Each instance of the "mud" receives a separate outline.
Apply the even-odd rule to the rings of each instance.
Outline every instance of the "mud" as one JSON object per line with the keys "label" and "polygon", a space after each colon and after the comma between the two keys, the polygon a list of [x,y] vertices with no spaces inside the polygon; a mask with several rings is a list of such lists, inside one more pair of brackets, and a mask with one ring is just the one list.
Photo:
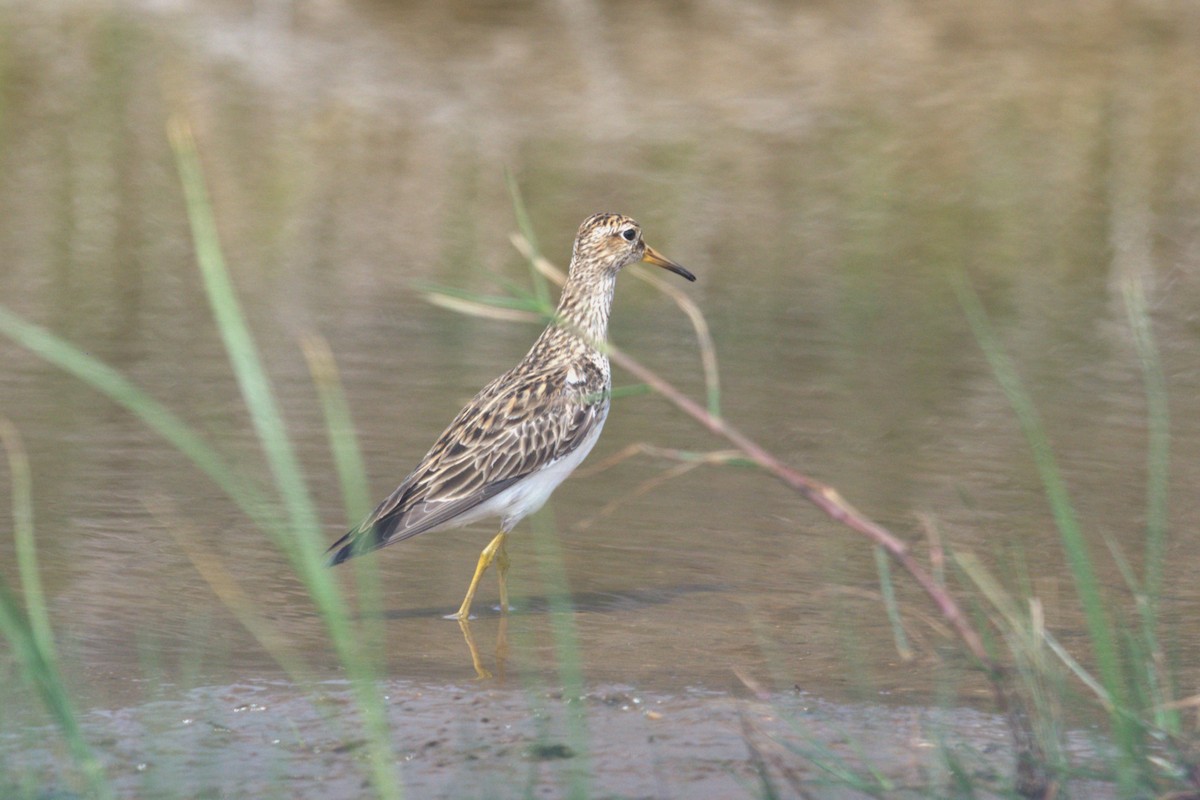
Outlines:
{"label": "mud", "polygon": [[[977,789],[1001,791],[1010,780],[1013,756],[1001,718],[973,710],[831,704],[801,692],[742,697],[706,692],[655,694],[615,685],[594,688],[581,698],[570,699],[557,692],[495,688],[483,682],[458,686],[394,682],[386,685],[385,699],[397,766],[408,798],[563,797],[577,790],[596,798],[718,798],[766,796],[764,779],[778,796],[852,798],[869,796],[853,784],[860,780],[891,797],[922,797],[948,790],[952,763]],[[89,713],[84,723],[121,797],[270,798],[350,799],[369,795],[367,750],[348,684],[332,681],[302,690],[284,680],[194,689],[175,699]],[[71,797],[71,776],[50,729],[31,730],[0,740],[0,758],[12,777],[50,797]],[[1072,757],[1082,763],[1095,755],[1085,733],[1070,736]],[[1104,785],[1072,786],[1075,796],[1106,797]]]}

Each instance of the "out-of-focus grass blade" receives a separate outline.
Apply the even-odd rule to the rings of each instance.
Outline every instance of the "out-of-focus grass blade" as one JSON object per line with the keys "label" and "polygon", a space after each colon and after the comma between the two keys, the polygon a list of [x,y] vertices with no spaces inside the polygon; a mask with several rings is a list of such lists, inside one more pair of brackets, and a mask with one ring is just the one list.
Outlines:
{"label": "out-of-focus grass blade", "polygon": [[462,298],[436,290],[424,292],[425,299],[433,305],[469,316],[513,322],[543,323],[544,319],[540,313],[518,308],[499,306],[486,301]]}
{"label": "out-of-focus grass blade", "polygon": [[874,547],[874,555],[885,609],[892,629],[894,641],[899,655],[905,661],[911,661],[914,655],[906,635],[896,599],[894,587],[891,577],[890,564],[888,554],[880,547]]}
{"label": "out-of-focus grass blade", "polygon": [[38,567],[33,522],[32,483],[28,458],[18,431],[9,419],[0,417],[0,439],[7,453],[12,491],[13,525],[17,564],[30,631],[37,648],[50,663],[58,660]]}
{"label": "out-of-focus grass blade", "polygon": [[[369,512],[371,505],[366,470],[348,403],[333,354],[326,340],[318,335],[309,335],[302,340],[302,348],[321,403],[329,442],[340,484],[347,526]],[[364,558],[354,560],[358,589],[358,609],[365,641],[369,642],[370,658],[380,661],[384,656],[385,629],[382,616],[383,589],[378,559]]]}
{"label": "out-of-focus grass blade", "polygon": [[1142,373],[1147,407],[1148,439],[1147,445],[1146,522],[1145,555],[1138,610],[1142,624],[1141,633],[1147,657],[1141,661],[1147,664],[1143,677],[1151,695],[1149,702],[1154,709],[1156,724],[1160,727],[1178,733],[1182,727],[1181,717],[1170,705],[1174,698],[1170,676],[1159,673],[1159,665],[1165,663],[1160,642],[1158,612],[1167,545],[1169,511],[1170,421],[1167,386],[1148,310],[1144,283],[1140,274],[1131,269],[1122,282],[1122,293],[1127,315]]}
{"label": "out-of-focus grass blade", "polygon": [[590,755],[582,665],[582,654],[575,622],[575,609],[571,600],[563,553],[556,534],[551,513],[548,509],[533,516],[534,540],[549,607],[550,618],[565,706],[568,743],[577,756],[570,765],[568,797],[582,799],[589,797],[590,769]]}
{"label": "out-of-focus grass blade", "polygon": [[1170,428],[1167,386],[1148,313],[1143,283],[1138,277],[1131,277],[1122,283],[1122,292],[1129,322],[1142,371],[1146,398],[1149,433],[1147,461],[1147,533],[1145,575],[1143,588],[1149,599],[1152,611],[1160,592],[1165,549],[1168,513],[1168,486],[1170,455]]}
{"label": "out-of-focus grass blade", "polygon": [[721,396],[718,360],[714,341],[705,317],[699,307],[691,297],[677,286],[672,284],[643,268],[638,267],[631,271],[634,276],[648,283],[673,301],[685,314],[693,326],[704,372],[706,392],[707,411],[715,417],[721,417]]}
{"label": "out-of-focus grass blade", "polygon": [[1115,709],[1110,715],[1114,735],[1124,757],[1118,765],[1118,777],[1123,789],[1131,791],[1136,782],[1134,756],[1140,749],[1140,733],[1124,712],[1127,706],[1127,689],[1114,633],[1086,541],[1036,408],[992,328],[981,301],[964,274],[957,274],[953,282],[955,292],[974,335],[1018,420],[1031,451],[1069,563],[1075,587],[1085,614],[1089,635],[1102,684],[1114,703]]}
{"label": "out-of-focus grass blade", "polygon": [[259,440],[290,518],[290,528],[303,551],[314,551],[312,557],[299,557],[306,568],[320,564],[316,553],[321,551],[318,517],[284,426],[281,410],[275,398],[226,269],[194,141],[186,123],[178,118],[171,120],[169,132],[183,189],[194,242],[195,255],[215,320]]}
{"label": "out-of-focus grass blade", "polygon": [[28,322],[0,305],[0,332],[45,360],[63,369],[130,412],[179,450],[198,468],[207,475],[261,528],[268,531],[277,529],[277,521],[271,512],[264,496],[249,478],[235,469],[185,423],[163,405],[135,386],[115,370],[40,326]]}
{"label": "out-of-focus grass blade", "polygon": [[347,520],[351,522],[369,512],[371,503],[365,466],[336,362],[327,341],[319,335],[309,335],[302,340],[302,348],[322,406],[331,450],[333,454]]}
{"label": "out-of-focus grass blade", "polygon": [[[539,254],[540,250],[526,206],[515,178],[510,171],[506,170],[505,175],[506,182],[510,195],[518,228],[528,243],[534,256]],[[534,296],[543,307],[553,308],[553,303],[550,296],[549,287],[546,279],[533,265],[534,259],[531,258],[531,276],[534,287]]]}
{"label": "out-of-focus grass blade", "polygon": [[0,441],[6,451],[11,480],[15,543],[17,548],[18,568],[24,592],[25,608],[23,612],[16,596],[0,575],[0,631],[16,657],[22,677],[34,688],[51,717],[62,733],[73,760],[81,772],[92,795],[103,800],[116,797],[101,764],[84,737],[76,711],[61,677],[38,568],[33,524],[32,491],[28,460],[16,429],[9,420],[0,417]]}
{"label": "out-of-focus grass blade", "polygon": [[[511,295],[489,295],[449,286],[425,282],[416,282],[415,287],[425,296],[435,295],[467,301],[500,309],[516,310],[539,313],[543,311],[547,306],[536,298],[526,293],[514,290]],[[548,307],[553,310],[553,306]]]}
{"label": "out-of-focus grass blade", "polygon": [[279,543],[291,560],[325,620],[332,643],[351,680],[366,728],[375,790],[386,799],[402,797],[398,774],[394,768],[386,716],[373,680],[375,673],[354,632],[341,592],[320,558],[324,549],[318,516],[284,425],[281,410],[276,400],[226,269],[198,155],[188,124],[180,118],[173,118],[168,131],[183,189],[193,236],[196,257],[216,322],[256,431],[289,515],[288,536],[281,537]]}

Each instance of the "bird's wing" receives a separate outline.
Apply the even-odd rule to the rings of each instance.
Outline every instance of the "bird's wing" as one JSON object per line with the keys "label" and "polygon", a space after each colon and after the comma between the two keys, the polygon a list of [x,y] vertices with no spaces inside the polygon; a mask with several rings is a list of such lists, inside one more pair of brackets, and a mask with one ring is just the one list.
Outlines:
{"label": "bird's wing", "polygon": [[454,419],[414,471],[369,517],[331,546],[330,564],[430,531],[475,508],[527,476],[573,452],[603,420],[609,401],[606,377],[598,364],[558,364],[532,371],[521,366],[489,383]]}

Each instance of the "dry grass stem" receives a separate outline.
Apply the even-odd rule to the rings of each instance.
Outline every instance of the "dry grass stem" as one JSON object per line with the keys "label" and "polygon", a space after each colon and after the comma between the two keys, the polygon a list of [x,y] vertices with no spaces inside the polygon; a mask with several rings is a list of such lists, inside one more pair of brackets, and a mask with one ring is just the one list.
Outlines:
{"label": "dry grass stem", "polygon": [[533,312],[517,309],[501,308],[481,302],[454,297],[439,293],[430,292],[423,295],[431,304],[470,316],[506,321],[539,323],[543,321],[542,316]]}
{"label": "dry grass stem", "polygon": [[705,378],[706,394],[709,400],[709,412],[715,415],[720,414],[720,387],[718,365],[715,344],[703,313],[693,300],[680,288],[638,267],[632,270],[633,275],[649,284],[674,301],[690,320],[695,332]]}
{"label": "dry grass stem", "polygon": [[537,253],[526,237],[517,231],[510,235],[510,241],[518,252],[531,263],[542,276],[561,287],[566,281],[566,274],[546,258]]}
{"label": "dry grass stem", "polygon": [[646,494],[668,481],[681,476],[700,466],[725,464],[742,459],[740,452],[731,450],[703,452],[696,452],[660,447],[640,442],[629,445],[590,468],[576,473],[579,477],[587,477],[605,471],[638,455],[642,455],[680,462],[674,467],[670,468],[638,485],[634,490],[606,504],[599,512],[573,525],[575,530],[583,530],[611,514],[630,501]]}
{"label": "dry grass stem", "polygon": [[645,495],[661,485],[685,474],[702,465],[702,462],[685,462],[670,468],[653,477],[642,482],[632,491],[607,503],[599,512],[575,524],[574,528],[581,531],[586,529],[599,520],[608,516],[625,504],[637,498]]}
{"label": "dry grass stem", "polygon": [[665,448],[642,442],[638,442],[629,445],[612,455],[587,468],[582,468],[574,474],[578,477],[587,477],[595,475],[612,468],[635,456],[642,455],[685,463],[692,463],[708,465],[720,465],[743,460],[742,454],[735,450],[726,450],[702,452],[686,451],[673,448]]}
{"label": "dry grass stem", "polygon": [[731,671],[745,687],[760,701],[767,702],[771,701],[771,694],[758,680],[754,678],[742,667],[734,666]]}
{"label": "dry grass stem", "polygon": [[918,513],[918,520],[929,542],[929,557],[931,570],[935,579],[939,585],[945,586],[945,552],[939,528],[933,516],[925,513]]}
{"label": "dry grass stem", "polygon": [[810,798],[814,796],[804,788],[803,777],[794,765],[795,761],[792,753],[773,739],[769,734],[751,721],[751,714],[744,703],[739,703],[738,710],[742,736],[752,763],[756,769],[768,797],[778,796],[771,779],[772,773],[782,776],[796,796],[803,798]]}

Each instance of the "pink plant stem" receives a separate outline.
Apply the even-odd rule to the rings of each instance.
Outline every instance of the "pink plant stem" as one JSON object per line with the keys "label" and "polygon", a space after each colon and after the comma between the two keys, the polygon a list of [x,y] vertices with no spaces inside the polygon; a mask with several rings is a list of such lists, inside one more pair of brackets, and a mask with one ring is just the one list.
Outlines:
{"label": "pink plant stem", "polygon": [[610,346],[608,354],[611,360],[648,385],[710,431],[732,443],[755,463],[798,492],[833,519],[867,536],[885,549],[917,582],[938,607],[944,617],[954,628],[972,655],[993,675],[1000,673],[1000,668],[988,655],[979,635],[971,626],[953,597],[912,556],[904,542],[885,528],[864,516],[842,498],[836,489],[809,477],[788,466],[721,418],[714,416],[699,404],[684,395],[670,383],[623,352]]}

